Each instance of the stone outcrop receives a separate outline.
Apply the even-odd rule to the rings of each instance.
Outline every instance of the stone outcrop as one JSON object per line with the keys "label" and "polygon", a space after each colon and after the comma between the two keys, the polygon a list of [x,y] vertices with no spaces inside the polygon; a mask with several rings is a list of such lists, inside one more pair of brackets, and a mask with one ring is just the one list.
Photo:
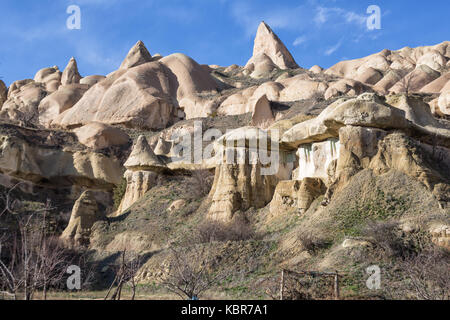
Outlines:
{"label": "stone outcrop", "polygon": [[294,209],[300,214],[304,213],[318,196],[325,194],[326,190],[325,184],[323,183],[321,179],[315,178],[305,178],[300,181],[298,180],[287,180],[281,181],[277,184],[272,201],[270,203],[270,212],[272,217],[277,215],[277,213]]}
{"label": "stone outcrop", "polygon": [[56,125],[67,127],[77,127],[93,121],[111,124],[123,124],[130,127],[149,129],[162,129],[180,119],[178,101],[204,91],[215,91],[217,85],[213,78],[193,60],[183,54],[173,54],[157,61],[144,63],[128,69],[121,69],[107,76],[107,78],[91,87],[79,101],[70,109],[63,113],[52,122]]}
{"label": "stone outcrop", "polygon": [[89,88],[89,86],[85,84],[71,84],[67,85],[62,85],[55,91],[49,95],[44,98],[39,104],[38,109],[39,119],[39,123],[44,125],[49,126],[53,120],[62,113],[67,110],[71,108],[81,99],[84,94]]}
{"label": "stone outcrop", "polygon": [[120,69],[128,69],[149,62],[153,61],[152,57],[148,50],[142,41],[138,41],[130,50],[122,63],[120,67]]}
{"label": "stone outcrop", "polygon": [[57,66],[53,66],[55,67],[46,68],[39,70],[36,74],[33,81],[45,84],[45,87],[48,92],[53,92],[57,90],[61,84],[61,80],[62,74]]}
{"label": "stone outcrop", "polygon": [[58,145],[51,147],[29,142],[23,138],[2,134],[0,137],[0,172],[7,175],[31,182],[38,185],[57,186],[68,186],[77,185],[83,187],[89,187],[111,189],[114,185],[119,183],[122,175],[122,169],[119,160],[114,157],[109,157],[99,153],[91,152],[75,148],[71,150],[69,147],[63,148]]}
{"label": "stone outcrop", "polygon": [[[219,145],[217,151],[221,162],[216,168],[214,182],[210,194],[212,202],[208,215],[211,219],[227,222],[231,220],[235,212],[239,210],[244,211],[252,207],[257,208],[263,207],[271,201],[277,182],[286,179],[286,176],[279,176],[283,171],[279,168],[271,172],[263,172],[267,165],[263,165],[259,156],[254,153],[259,151],[253,147],[251,141],[258,143],[261,147],[262,140],[269,140],[265,142],[270,151],[271,145],[269,137],[259,129],[250,127],[245,127],[230,132],[218,140],[217,144]],[[277,162],[280,161],[276,158],[272,160]]]}
{"label": "stone outcrop", "polygon": [[47,94],[45,84],[34,81],[30,79],[17,81],[10,86],[7,99],[4,103],[0,112],[0,118],[14,121],[19,124],[23,124],[38,123],[38,107],[41,101]]}
{"label": "stone outcrop", "polygon": [[[449,42],[447,41],[434,46],[412,48],[406,47],[398,51],[385,50],[367,57],[358,59],[340,62],[325,71],[326,74],[337,76],[344,78],[357,80],[368,85],[374,85],[373,89],[381,93],[385,94],[388,90],[397,93],[401,92],[406,81],[410,92],[417,92],[424,89],[424,92],[433,92],[438,85],[434,84],[427,88],[426,86],[437,79],[444,71],[450,57],[449,48]],[[401,79],[407,74],[407,78],[401,82]]]}
{"label": "stone outcrop", "polygon": [[261,97],[254,103],[252,115],[252,125],[257,127],[262,126],[267,126],[274,121],[274,117],[272,111],[269,100],[268,100],[266,95],[264,95]]}
{"label": "stone outcrop", "polygon": [[89,240],[91,232],[91,229],[95,222],[105,219],[105,215],[103,211],[101,198],[107,198],[107,195],[94,191],[88,190],[83,193],[75,203],[73,207],[70,219],[68,225],[61,235],[61,239],[65,241],[69,244],[82,245],[84,246],[89,244]]}
{"label": "stone outcrop", "polygon": [[251,74],[251,77],[258,78],[265,77],[276,68],[283,69],[298,68],[298,66],[291,54],[282,42],[265,22],[261,22],[258,28],[254,44],[253,55],[247,63],[245,67]]}
{"label": "stone outcrop", "polygon": [[99,150],[112,147],[113,146],[122,146],[130,144],[130,137],[126,133],[119,129],[105,124],[93,122],[81,127],[74,130],[74,131],[80,143],[94,150]]}
{"label": "stone outcrop", "polygon": [[124,196],[118,209],[116,214],[121,214],[144,195],[148,191],[156,185],[158,175],[167,169],[166,166],[153,151],[144,136],[140,136],[135,144],[129,157],[124,165],[127,170],[124,175],[127,182],[127,186]]}
{"label": "stone outcrop", "polygon": [[78,71],[77,63],[75,59],[75,58],[72,57],[63,72],[61,78],[61,84],[63,85],[78,84],[82,78]]}
{"label": "stone outcrop", "polygon": [[366,93],[355,99],[341,99],[330,105],[316,118],[297,124],[283,134],[282,143],[298,149],[297,153],[299,161],[298,168],[294,170],[293,179],[303,180],[307,178],[319,178],[328,188],[325,201],[329,201],[331,195],[344,187],[351,177],[361,170],[369,169],[379,176],[391,170],[397,170],[422,182],[442,203],[446,203],[446,189],[442,187],[449,178],[448,174],[434,166],[433,163],[439,163],[441,167],[450,168],[449,158],[450,154],[450,128],[445,127],[431,115],[428,105],[421,100],[404,96],[387,96],[386,101],[373,94]]}
{"label": "stone outcrop", "polygon": [[3,104],[7,99],[8,88],[7,88],[5,84],[1,79],[0,81],[0,111]]}

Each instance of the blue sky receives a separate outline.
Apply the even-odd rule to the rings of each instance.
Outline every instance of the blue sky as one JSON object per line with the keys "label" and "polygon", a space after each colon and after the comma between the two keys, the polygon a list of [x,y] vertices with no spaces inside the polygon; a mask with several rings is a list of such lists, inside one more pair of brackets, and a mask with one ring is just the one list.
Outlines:
{"label": "blue sky", "polygon": [[[130,48],[139,40],[143,40],[151,54],[159,53],[166,55],[176,52],[186,53],[201,64],[217,64],[225,66],[235,63],[243,66],[252,54],[253,40],[259,22],[264,19],[284,42],[300,66],[308,68],[316,63],[327,68],[341,60],[362,57],[385,49],[399,49],[405,46],[433,45],[450,39],[450,23],[448,17],[450,10],[450,0],[421,1],[415,0],[313,0],[300,1],[286,0],[271,1],[257,0],[38,0],[2,0],[0,7],[0,75],[7,85],[16,80],[30,78],[41,68],[56,65],[63,69],[72,55],[76,58],[82,75],[105,74],[117,69]],[[66,26],[67,15],[66,10],[71,3],[81,7],[81,30],[68,30]],[[381,10],[381,30],[368,31],[366,26],[367,10],[368,5],[378,5]]]}

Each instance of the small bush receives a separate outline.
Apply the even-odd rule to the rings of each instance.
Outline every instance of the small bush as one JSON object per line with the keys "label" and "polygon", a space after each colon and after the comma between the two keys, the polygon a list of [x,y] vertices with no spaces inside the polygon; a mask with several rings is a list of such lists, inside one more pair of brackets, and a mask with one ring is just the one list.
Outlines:
{"label": "small bush", "polygon": [[114,209],[116,210],[118,209],[123,198],[125,194],[127,186],[127,180],[124,178],[123,177],[121,181],[113,190],[113,195],[114,205]]}
{"label": "small bush", "polygon": [[300,242],[303,248],[307,250],[310,253],[314,254],[318,252],[319,250],[328,248],[331,244],[331,242],[325,239],[315,236],[310,233],[306,232],[305,232],[298,234],[298,239]]}
{"label": "small bush", "polygon": [[236,218],[230,223],[225,223],[217,221],[208,220],[199,225],[197,229],[197,238],[200,243],[207,243],[217,241],[221,242],[230,241],[240,241],[254,239],[255,237],[255,233],[251,226],[245,219],[241,218]]}
{"label": "small bush", "polygon": [[192,198],[196,199],[204,197],[208,195],[211,189],[213,181],[214,175],[210,171],[206,170],[195,170],[191,172],[191,184],[190,193]]}

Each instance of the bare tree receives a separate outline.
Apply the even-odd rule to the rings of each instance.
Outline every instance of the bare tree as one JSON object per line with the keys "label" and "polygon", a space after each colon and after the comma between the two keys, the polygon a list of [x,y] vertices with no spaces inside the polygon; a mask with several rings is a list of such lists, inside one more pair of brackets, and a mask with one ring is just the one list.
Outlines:
{"label": "bare tree", "polygon": [[132,295],[131,300],[134,300],[136,295],[136,291],[138,283],[136,277],[137,272],[141,265],[141,259],[139,255],[133,252],[127,253],[125,249],[121,254],[120,261],[119,265],[117,266],[116,275],[104,299],[107,300],[115,284],[117,286],[111,296],[111,300],[120,300],[122,294],[123,286],[128,283],[132,290]]}
{"label": "bare tree", "polygon": [[160,283],[171,292],[177,295],[182,299],[198,299],[205,291],[209,289],[215,284],[223,280],[232,274],[231,268],[221,268],[220,262],[225,258],[221,256],[214,255],[206,250],[205,246],[196,246],[189,249],[185,248],[177,248],[171,247],[170,252],[167,274],[161,276]]}

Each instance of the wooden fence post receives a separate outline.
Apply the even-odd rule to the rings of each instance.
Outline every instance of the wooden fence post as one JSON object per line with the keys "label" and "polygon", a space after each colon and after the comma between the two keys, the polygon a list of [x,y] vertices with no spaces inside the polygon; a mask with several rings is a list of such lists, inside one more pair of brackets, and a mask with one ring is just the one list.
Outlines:
{"label": "wooden fence post", "polygon": [[283,300],[284,286],[285,282],[284,275],[284,270],[283,268],[281,272],[280,289],[280,300]]}
{"label": "wooden fence post", "polygon": [[340,294],[339,281],[339,277],[338,273],[336,273],[334,279],[334,288],[335,300],[340,300]]}

